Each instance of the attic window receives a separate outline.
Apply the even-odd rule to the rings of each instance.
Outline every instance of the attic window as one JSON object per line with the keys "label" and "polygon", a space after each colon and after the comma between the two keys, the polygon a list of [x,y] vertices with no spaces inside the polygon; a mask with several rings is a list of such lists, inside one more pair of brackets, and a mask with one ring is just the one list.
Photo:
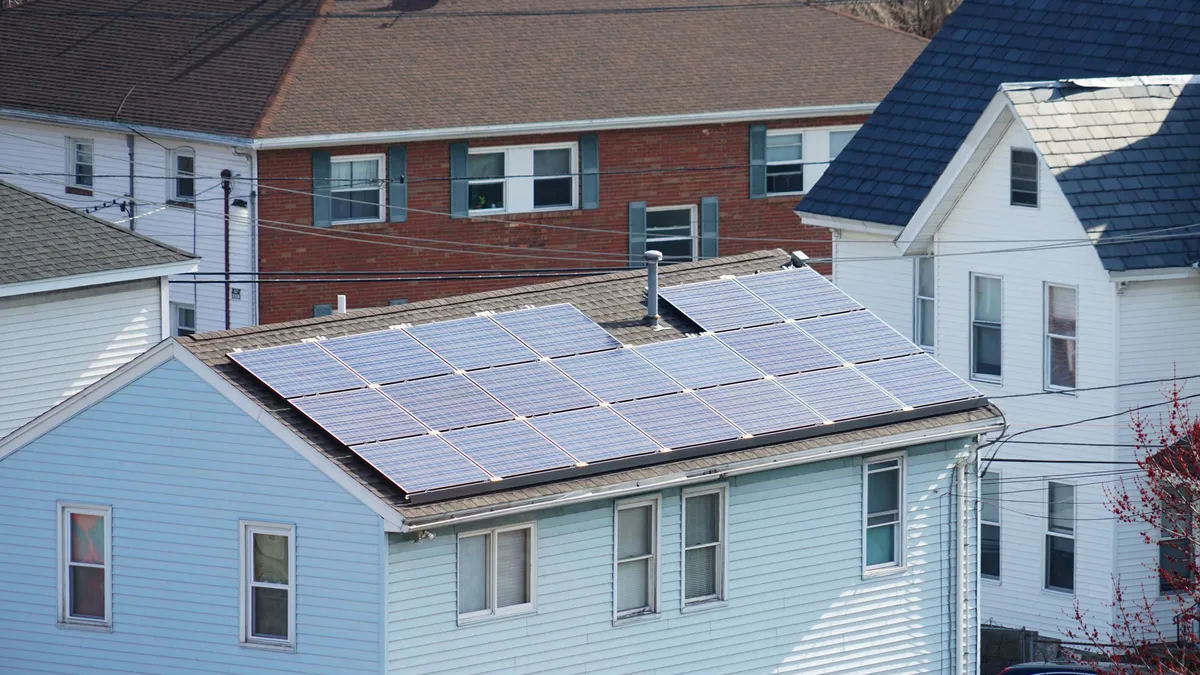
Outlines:
{"label": "attic window", "polygon": [[1010,204],[1019,206],[1038,207],[1038,162],[1036,153],[1029,150],[1022,150],[1013,148],[1011,152],[1011,171]]}

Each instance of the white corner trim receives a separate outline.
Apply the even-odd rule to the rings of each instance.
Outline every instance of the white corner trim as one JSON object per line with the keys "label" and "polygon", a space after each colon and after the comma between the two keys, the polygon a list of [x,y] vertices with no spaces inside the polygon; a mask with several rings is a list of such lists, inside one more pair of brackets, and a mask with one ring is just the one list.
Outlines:
{"label": "white corner trim", "polygon": [[852,219],[848,219],[807,213],[802,211],[803,201],[793,212],[801,218],[804,224],[839,230],[844,230],[886,236],[894,239],[900,236],[905,230],[905,226],[892,225]]}
{"label": "white corner trim", "polygon": [[333,134],[321,134],[260,139],[253,141],[253,147],[259,150],[425,141],[534,134],[601,131],[618,129],[663,127],[718,123],[730,123],[785,119],[796,119],[871,113],[877,106],[877,102],[848,104],[711,112],[668,115],[615,118],[442,128],[418,130],[399,130]]}
{"label": "white corner trim", "polygon": [[198,271],[199,259],[193,259],[171,263],[59,277],[10,284],[0,285],[0,297],[5,297],[60,290],[88,286],[117,283],[154,277],[161,277]]}
{"label": "white corner trim", "polygon": [[167,276],[163,276],[159,278],[160,294],[160,339],[164,340],[170,338],[174,321],[170,300],[169,281]]}
{"label": "white corner trim", "polygon": [[175,340],[165,342],[171,346],[171,355],[251,417],[260,423],[272,433],[382,518],[387,532],[404,532],[408,529],[400,515],[395,509],[370,491],[282,423],[209,367],[203,363],[193,354]]}

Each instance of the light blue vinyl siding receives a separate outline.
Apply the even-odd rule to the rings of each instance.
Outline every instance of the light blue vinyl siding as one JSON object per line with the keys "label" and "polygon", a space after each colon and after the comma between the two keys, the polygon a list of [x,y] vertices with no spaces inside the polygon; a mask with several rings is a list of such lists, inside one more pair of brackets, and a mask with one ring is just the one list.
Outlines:
{"label": "light blue vinyl siding", "polygon": [[389,536],[389,673],[654,673],[658,674],[807,673],[837,674],[946,673],[952,670],[954,565],[952,466],[964,442],[910,448],[908,459],[906,532],[907,570],[886,577],[862,578],[862,458],[838,459],[729,479],[728,600],[715,606],[680,612],[680,489],[662,490],[661,539],[661,614],[612,625],[613,502],[603,501],[463,526],[463,531],[537,519],[537,613],[460,626],[456,622],[455,532],[451,527],[422,542],[400,534]]}
{"label": "light blue vinyl siding", "polygon": [[[118,673],[381,673],[383,520],[180,363],[171,361],[150,372],[0,462],[0,673]],[[273,652],[239,645],[239,519],[292,523],[296,526],[296,652]],[[112,506],[113,632],[95,632],[56,625],[56,504],[59,500]]]}

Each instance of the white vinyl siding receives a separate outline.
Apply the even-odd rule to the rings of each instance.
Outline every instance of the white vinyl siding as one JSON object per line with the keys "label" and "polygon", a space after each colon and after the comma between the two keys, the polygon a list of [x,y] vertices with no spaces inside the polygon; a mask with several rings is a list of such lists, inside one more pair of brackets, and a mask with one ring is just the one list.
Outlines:
{"label": "white vinyl siding", "polygon": [[1045,584],[1048,589],[1070,592],[1075,590],[1075,506],[1074,485],[1050,481],[1047,488],[1047,525],[1045,559]]}
{"label": "white vinyl siding", "polygon": [[659,500],[654,498],[617,503],[615,523],[614,620],[658,612],[659,538]]}
{"label": "white vinyl siding", "polygon": [[883,458],[874,458],[864,466],[864,570],[869,571],[903,566],[904,456],[897,455]]}
{"label": "white vinyl siding", "polygon": [[914,259],[914,303],[915,313],[914,322],[913,341],[925,351],[933,356],[935,349],[936,286],[935,279],[935,261],[933,257],[925,256]]}
{"label": "white vinyl siding", "polygon": [[798,195],[808,192],[816,183],[830,164],[852,138],[858,127],[837,128],[785,129],[767,131],[766,150],[766,195]]}
{"label": "white vinyl siding", "polygon": [[574,142],[528,146],[470,148],[468,156],[468,207],[471,213],[518,213],[573,209],[578,207],[578,146]]}
{"label": "white vinyl siding", "polygon": [[1002,317],[1003,311],[1002,288],[1002,280],[998,277],[976,274],[972,274],[971,282],[971,378],[991,382],[999,382],[1002,376]]}
{"label": "white vinyl siding", "polygon": [[384,155],[358,155],[350,156],[332,157],[330,178],[331,214],[333,224],[345,224],[378,222],[382,220],[385,201]]}
{"label": "white vinyl siding", "polygon": [[63,623],[106,628],[111,625],[112,570],[111,565],[111,508],[106,506],[94,506],[59,503],[59,620]]}
{"label": "white vinyl siding", "polygon": [[249,645],[290,648],[294,646],[295,632],[295,534],[293,526],[281,524],[243,521],[240,526],[242,534],[242,642]]}
{"label": "white vinyl siding", "polygon": [[1069,389],[1077,386],[1077,289],[1073,287],[1047,283],[1045,303],[1046,318],[1045,353],[1045,379],[1047,389]]}
{"label": "white vinyl siding", "polygon": [[683,577],[682,581],[684,606],[724,599],[726,580],[726,490],[724,486],[686,490],[683,494]]}
{"label": "white vinyl siding", "polygon": [[518,525],[458,535],[458,612],[460,621],[465,622],[501,615],[530,612],[535,609],[536,557],[536,533],[534,524]]}

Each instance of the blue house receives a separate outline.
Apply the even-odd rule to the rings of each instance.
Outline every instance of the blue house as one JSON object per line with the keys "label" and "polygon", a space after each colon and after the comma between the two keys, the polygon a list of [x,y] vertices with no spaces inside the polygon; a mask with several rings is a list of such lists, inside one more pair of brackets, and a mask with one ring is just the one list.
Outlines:
{"label": "blue house", "polygon": [[663,268],[661,298],[643,270],[168,340],[6,438],[0,448],[0,671],[7,673],[974,673],[977,660],[976,561],[978,438],[1000,427],[997,412],[985,399],[786,252],[768,251]]}

